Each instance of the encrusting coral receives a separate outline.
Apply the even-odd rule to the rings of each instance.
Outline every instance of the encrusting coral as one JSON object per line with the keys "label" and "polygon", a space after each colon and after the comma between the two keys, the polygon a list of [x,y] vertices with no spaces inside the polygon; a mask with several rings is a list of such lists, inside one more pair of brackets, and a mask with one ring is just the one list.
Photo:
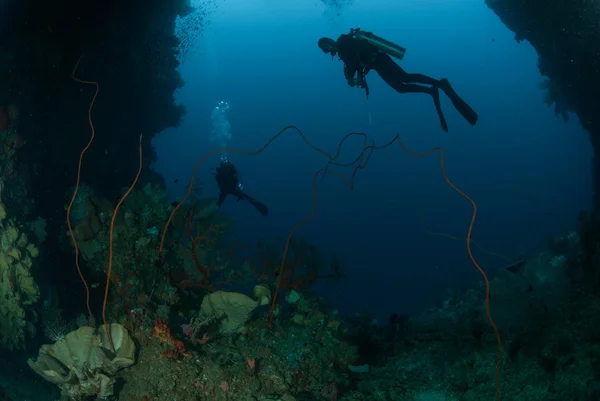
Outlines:
{"label": "encrusting coral", "polygon": [[[33,265],[33,259],[38,256],[39,250],[34,244],[30,243],[27,236],[15,223],[14,219],[8,219],[4,205],[0,200],[0,331],[0,348],[6,348],[10,350],[22,348],[24,344],[25,332],[27,325],[26,316],[28,312],[34,313],[31,307],[40,298],[39,289],[31,274],[31,269]],[[2,186],[0,183],[0,199]]]}

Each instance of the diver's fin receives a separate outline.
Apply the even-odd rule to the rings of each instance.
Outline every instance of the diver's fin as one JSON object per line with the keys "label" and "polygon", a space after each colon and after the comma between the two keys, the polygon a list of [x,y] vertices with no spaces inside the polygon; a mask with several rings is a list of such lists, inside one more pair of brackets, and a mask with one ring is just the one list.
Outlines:
{"label": "diver's fin", "polygon": [[244,199],[245,199],[251,204],[252,204],[259,213],[266,217],[268,216],[268,209],[266,205],[258,201],[250,196],[246,194],[245,193]]}
{"label": "diver's fin", "polygon": [[504,270],[508,271],[514,274],[523,274],[524,269],[525,265],[525,259],[520,260],[505,267],[504,266]]}
{"label": "diver's fin", "polygon": [[441,79],[440,82],[440,87],[445,93],[451,101],[457,110],[471,125],[475,125],[477,123],[478,117],[477,113],[461,98],[458,95],[454,90],[447,79]]}

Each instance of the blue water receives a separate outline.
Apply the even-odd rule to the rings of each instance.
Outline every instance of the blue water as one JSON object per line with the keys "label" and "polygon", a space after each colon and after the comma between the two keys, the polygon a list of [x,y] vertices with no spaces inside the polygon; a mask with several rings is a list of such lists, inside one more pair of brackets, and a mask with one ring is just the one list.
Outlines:
{"label": "blue water", "polygon": [[[350,132],[365,132],[380,145],[398,134],[412,151],[421,152],[442,145],[450,179],[476,201],[479,210],[472,237],[483,247],[511,258],[544,249],[548,237],[574,228],[578,212],[591,206],[590,141],[574,115],[566,124],[544,105],[535,51],[526,41],[519,44],[482,0],[435,1],[423,0],[357,0],[337,17],[319,1],[293,0],[223,0],[180,70],[186,83],[176,98],[187,106],[188,114],[181,126],[163,133],[155,141],[159,157],[155,168],[166,177],[173,199],[181,198],[197,159],[216,146],[209,141],[212,109],[222,99],[230,104],[231,147],[254,151],[286,125],[297,125],[314,144],[334,154],[341,137]],[[298,233],[328,252],[337,254],[346,266],[346,277],[336,284],[318,287],[326,299],[346,313],[367,311],[381,319],[392,313],[415,313],[446,297],[449,290],[472,285],[481,279],[467,255],[465,243],[426,233],[425,229],[465,238],[472,211],[471,205],[448,186],[442,176],[437,153],[424,158],[410,157],[396,145],[374,153],[368,167],[357,174],[356,187],[351,193],[333,174],[318,182],[318,213]],[[313,175],[327,160],[303,144],[297,135],[289,132],[259,156],[229,155],[240,171],[246,191],[270,207],[270,216],[264,219],[249,204],[228,199],[222,210],[234,218],[239,239],[253,245],[260,238],[284,238],[294,224],[311,213]],[[430,96],[418,94],[397,94],[372,71],[367,78],[372,92],[367,102],[363,91],[348,87],[342,73],[343,64],[322,53],[316,43],[321,36],[337,37],[355,27],[366,29],[408,48],[402,65],[407,71],[448,78],[457,92],[480,114],[478,125],[470,127],[442,94],[442,104],[451,132],[442,132]],[[214,155],[200,168],[199,179],[205,183],[204,195],[216,197],[217,189],[209,170],[217,165],[220,157]],[[476,258],[490,275],[507,263],[503,259],[475,251]],[[361,151],[359,139],[344,147],[343,160],[353,160]]]}

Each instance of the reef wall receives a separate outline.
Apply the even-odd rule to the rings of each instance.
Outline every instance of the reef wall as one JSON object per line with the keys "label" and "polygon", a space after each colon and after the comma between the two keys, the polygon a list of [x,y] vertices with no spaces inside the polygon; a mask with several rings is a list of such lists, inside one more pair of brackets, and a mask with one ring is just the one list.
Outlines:
{"label": "reef wall", "polygon": [[526,40],[532,44],[537,51],[539,58],[538,66],[541,73],[549,78],[554,100],[557,105],[563,103],[579,117],[582,125],[590,134],[595,154],[593,165],[594,204],[596,210],[600,210],[600,112],[600,16],[600,3],[594,0],[485,0],[488,7],[492,9],[506,26],[514,32],[516,41]]}
{"label": "reef wall", "polygon": [[129,186],[137,171],[139,137],[143,133],[144,167],[140,182],[161,182],[161,178],[149,168],[156,156],[151,144],[154,136],[169,127],[178,126],[185,112],[184,106],[175,103],[174,92],[184,84],[177,70],[179,41],[174,34],[176,17],[190,11],[186,0],[66,0],[42,2],[35,0],[18,0],[4,3],[0,17],[0,128],[3,153],[0,157],[0,165],[5,166],[10,160],[10,168],[1,168],[0,179],[5,185],[3,200],[9,214],[32,219],[40,215],[48,222],[49,242],[45,248],[43,257],[58,266],[69,266],[67,275],[55,270],[50,274],[61,292],[80,287],[71,271],[72,255],[65,237],[65,207],[74,189],[79,155],[90,139],[91,131],[88,113],[95,91],[94,84],[79,83],[71,78],[77,64],[76,76],[81,80],[98,82],[99,90],[91,115],[95,128],[95,140],[84,157],[82,167],[82,182],[94,188],[110,199],[118,199],[123,188]]}

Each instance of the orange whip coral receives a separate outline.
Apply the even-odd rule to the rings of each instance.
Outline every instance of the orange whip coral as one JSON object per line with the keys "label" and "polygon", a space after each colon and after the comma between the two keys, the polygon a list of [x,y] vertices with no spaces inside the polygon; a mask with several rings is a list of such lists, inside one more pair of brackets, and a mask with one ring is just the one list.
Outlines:
{"label": "orange whip coral", "polygon": [[[77,82],[95,86],[95,93],[89,106],[88,111],[88,120],[91,130],[91,134],[88,142],[81,152],[79,157],[75,189],[67,210],[67,223],[70,235],[75,251],[75,262],[77,271],[85,288],[86,296],[86,305],[89,316],[90,324],[94,325],[94,319],[90,305],[90,296],[89,287],[82,273],[79,263],[79,248],[74,233],[71,222],[71,211],[77,195],[80,184],[82,163],[84,154],[90,147],[95,137],[95,129],[92,120],[91,115],[94,104],[98,95],[99,86],[96,81],[87,81],[76,78],[75,73],[81,60],[81,56],[77,62],[72,73],[71,78]],[[139,164],[137,173],[131,185],[127,191],[119,201],[113,212],[110,226],[109,245],[109,258],[107,272],[107,278],[103,302],[102,312],[102,316],[107,338],[112,351],[116,354],[109,328],[106,319],[106,308],[112,268],[113,262],[113,238],[114,224],[117,213],[121,205],[133,189],[137,182],[142,169],[143,154],[142,149],[142,134],[139,135]]]}

